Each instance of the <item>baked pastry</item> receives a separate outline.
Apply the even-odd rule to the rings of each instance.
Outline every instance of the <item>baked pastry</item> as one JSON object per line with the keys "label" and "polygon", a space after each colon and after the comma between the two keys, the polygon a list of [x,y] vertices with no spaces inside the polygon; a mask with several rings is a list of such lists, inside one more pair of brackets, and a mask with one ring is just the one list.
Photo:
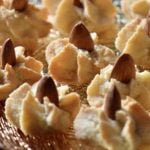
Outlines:
{"label": "baked pastry", "polygon": [[30,56],[26,57],[24,55],[24,51],[25,51],[24,47],[19,46],[14,48],[13,45],[12,41],[9,39],[7,39],[1,48],[0,53],[1,51],[1,59],[0,63],[1,67],[0,72],[0,100],[2,100],[8,97],[9,93],[10,93],[21,84],[24,82],[26,82],[30,84],[32,84],[37,81],[41,78],[41,73],[43,66],[41,62]]}
{"label": "baked pastry", "polygon": [[51,77],[47,76],[44,76],[37,84],[31,87],[28,83],[23,83],[20,87],[10,94],[6,101],[5,110],[5,114],[8,121],[9,122],[18,128],[26,135],[44,135],[57,132],[64,132],[70,127],[80,108],[80,99],[78,94],[76,93],[71,93],[67,94],[61,93],[59,97],[56,87],[54,82]]}
{"label": "baked pastry", "polygon": [[150,141],[148,133],[150,129],[150,117],[148,112],[136,101],[130,97],[127,97],[123,100],[121,100],[119,93],[116,86],[113,84],[110,88],[104,99],[104,103],[102,107],[95,107],[91,106],[91,107],[86,106],[82,108],[81,109],[76,118],[74,122],[74,124],[75,134],[77,138],[82,140],[88,144],[89,145],[91,144],[94,149],[94,145],[100,146],[99,149],[102,147],[102,149],[113,150],[143,150],[142,147],[146,147],[150,146]]}
{"label": "baked pastry", "polygon": [[40,15],[40,9],[36,8],[36,11],[32,5],[27,3],[27,0],[20,0],[22,1],[14,0],[6,0],[2,6],[0,6],[0,44],[2,44],[7,38],[11,38],[15,46],[23,45],[26,49],[26,54],[30,55],[36,50],[39,45],[40,47],[38,40],[48,35],[49,31],[51,27],[51,24],[45,21],[44,18],[42,20],[42,15]]}
{"label": "baked pastry", "polygon": [[122,99],[125,99],[127,95],[133,98],[139,102],[145,109],[149,110],[150,108],[150,82],[149,84],[150,78],[150,73],[149,71],[137,72],[135,68],[134,62],[131,56],[127,54],[124,54],[119,57],[114,66],[113,65],[109,65],[103,69],[101,70],[100,74],[97,74],[94,78],[90,84],[87,89],[87,99],[90,105],[93,106],[102,106],[104,102],[104,97],[107,92],[110,85],[110,84],[115,83],[115,84],[119,91]]}
{"label": "baked pastry", "polygon": [[57,81],[62,83],[66,83],[76,85],[82,85],[90,82],[91,80],[99,70],[115,60],[116,56],[114,52],[110,49],[104,46],[100,45],[94,45],[94,43],[90,35],[90,34],[86,28],[82,23],[79,23],[74,26],[70,35],[69,39],[67,38],[59,39],[54,41],[49,44],[46,50],[46,58],[48,65],[48,73]]}
{"label": "baked pastry", "polygon": [[148,19],[141,19],[137,18],[133,20],[123,27],[118,34],[118,36],[115,43],[117,49],[121,51],[122,53],[126,53],[131,55],[132,56],[134,60],[136,65],[139,66],[143,67],[145,69],[149,69],[150,67],[150,57],[149,53],[150,49],[150,40],[148,32],[149,28],[149,14],[147,18]]}
{"label": "baked pastry", "polygon": [[121,2],[121,6],[122,10],[128,19],[129,17],[130,19],[136,17],[134,16],[146,17],[149,11],[150,7],[150,0],[122,0]]}
{"label": "baked pastry", "polygon": [[48,10],[50,14],[49,20],[53,25],[62,35],[67,36],[71,31],[73,27],[77,22],[82,21],[86,27],[89,31],[90,32],[95,32],[97,35],[97,42],[102,43],[112,43],[114,40],[116,36],[117,28],[117,24],[115,20],[116,10],[115,6],[113,5],[112,0],[104,0],[106,1],[100,0],[91,0],[93,1],[85,0],[69,0],[71,1],[65,0],[55,0],[57,1],[49,0],[43,0],[43,3]]}

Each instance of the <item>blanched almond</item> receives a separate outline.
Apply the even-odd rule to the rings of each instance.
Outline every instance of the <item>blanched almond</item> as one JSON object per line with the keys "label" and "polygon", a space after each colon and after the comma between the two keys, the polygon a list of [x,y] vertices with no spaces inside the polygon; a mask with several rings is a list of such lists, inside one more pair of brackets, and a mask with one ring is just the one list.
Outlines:
{"label": "blanched almond", "polygon": [[94,43],[91,37],[89,32],[85,26],[84,27],[83,23],[80,22],[76,24],[73,28],[70,34],[69,41],[69,42],[73,44],[77,47],[83,50],[86,50],[90,52],[94,50]]}
{"label": "blanched almond", "polygon": [[36,93],[36,97],[40,100],[39,101],[43,103],[43,99],[46,95],[49,99],[49,100],[57,106],[59,105],[59,101],[58,96],[57,89],[53,80],[50,76],[44,76],[39,82]]}
{"label": "blanched almond", "polygon": [[16,58],[13,44],[11,40],[12,39],[7,39],[4,43],[2,47],[1,58],[1,68],[4,69],[6,64],[8,63],[9,64],[13,66],[16,64]]}
{"label": "blanched almond", "polygon": [[132,58],[129,54],[124,54],[120,56],[116,62],[113,69],[111,74],[111,78],[114,78],[119,81],[124,83],[128,83],[133,79],[135,78],[135,66],[134,62]]}
{"label": "blanched almond", "polygon": [[116,84],[112,84],[112,85],[107,93],[105,97],[105,101],[104,110],[107,116],[112,119],[115,120],[115,114],[117,110],[121,109],[121,98],[119,93],[115,85]]}

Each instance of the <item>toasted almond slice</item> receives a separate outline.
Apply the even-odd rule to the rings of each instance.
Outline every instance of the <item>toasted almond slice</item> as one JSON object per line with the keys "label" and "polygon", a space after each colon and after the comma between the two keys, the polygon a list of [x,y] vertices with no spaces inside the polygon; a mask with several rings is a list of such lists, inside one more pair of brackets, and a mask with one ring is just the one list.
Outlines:
{"label": "toasted almond slice", "polygon": [[69,42],[73,44],[79,48],[83,50],[86,50],[90,52],[94,50],[94,43],[91,37],[89,32],[85,26],[80,22],[78,23],[74,26],[72,30],[69,38]]}
{"label": "toasted almond slice", "polygon": [[76,6],[80,8],[83,8],[83,4],[79,1],[81,0],[73,0],[74,7],[75,6]]}
{"label": "toasted almond slice", "polygon": [[40,100],[39,101],[43,103],[43,100],[44,96],[47,96],[51,102],[55,104],[57,106],[59,105],[59,101],[58,96],[57,89],[53,80],[50,76],[44,76],[39,82],[36,93],[36,97]]}
{"label": "toasted almond slice", "polygon": [[12,8],[13,8],[18,11],[23,11],[27,8],[28,0],[13,0],[12,4]]}
{"label": "toasted almond slice", "polygon": [[13,44],[11,40],[12,39],[7,39],[4,43],[2,47],[1,60],[1,68],[4,69],[6,64],[8,63],[9,64],[13,66],[16,64],[16,58]]}
{"label": "toasted almond slice", "polygon": [[120,56],[116,62],[113,69],[110,77],[113,78],[117,79],[119,81],[125,83],[129,83],[133,78],[134,80],[136,72],[135,69],[135,64],[133,58],[128,54],[124,54]]}
{"label": "toasted almond slice", "polygon": [[110,118],[114,120],[115,120],[115,114],[117,110],[121,109],[121,98],[119,93],[115,85],[116,84],[112,84],[111,88],[110,88],[105,97],[105,101],[104,110],[106,115]]}
{"label": "toasted almond slice", "polygon": [[150,37],[150,10],[149,12],[146,19],[145,30],[146,34]]}

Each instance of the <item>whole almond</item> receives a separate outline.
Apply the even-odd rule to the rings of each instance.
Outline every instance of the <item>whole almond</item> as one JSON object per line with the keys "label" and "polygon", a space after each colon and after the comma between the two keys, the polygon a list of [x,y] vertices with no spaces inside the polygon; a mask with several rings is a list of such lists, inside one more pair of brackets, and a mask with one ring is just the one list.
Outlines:
{"label": "whole almond", "polygon": [[110,77],[113,78],[114,78],[119,81],[124,83],[128,83],[133,79],[135,78],[135,72],[136,74],[134,60],[132,58],[129,54],[124,54],[120,56],[116,62],[113,69]]}
{"label": "whole almond", "polygon": [[1,68],[4,69],[6,64],[8,63],[9,64],[13,66],[16,64],[16,59],[14,47],[12,42],[11,39],[7,39],[2,46],[1,59]]}
{"label": "whole almond", "polygon": [[77,47],[83,50],[85,50],[91,52],[94,50],[94,43],[89,32],[85,26],[84,27],[83,23],[80,22],[76,24],[73,28],[70,34],[69,41],[69,42],[73,44]]}
{"label": "whole almond", "polygon": [[112,85],[108,91],[105,97],[105,101],[104,108],[105,114],[110,118],[114,120],[115,120],[115,117],[116,111],[121,109],[121,98],[119,93],[115,85],[116,84],[112,84]]}
{"label": "whole almond", "polygon": [[27,8],[28,0],[3,0],[4,6],[8,8],[9,9],[14,9],[18,11],[23,11]]}
{"label": "whole almond", "polygon": [[150,10],[148,14],[149,15],[147,15],[145,27],[145,31],[149,38],[150,36]]}
{"label": "whole almond", "polygon": [[76,6],[80,8],[83,8],[83,4],[79,1],[81,0],[73,0],[74,7],[75,6]]}
{"label": "whole almond", "polygon": [[50,76],[44,76],[44,78],[43,76],[39,82],[36,93],[36,97],[38,98],[41,103],[43,103],[43,98],[46,96],[49,98],[50,102],[54,103],[57,107],[59,104],[58,94],[57,89],[53,80]]}

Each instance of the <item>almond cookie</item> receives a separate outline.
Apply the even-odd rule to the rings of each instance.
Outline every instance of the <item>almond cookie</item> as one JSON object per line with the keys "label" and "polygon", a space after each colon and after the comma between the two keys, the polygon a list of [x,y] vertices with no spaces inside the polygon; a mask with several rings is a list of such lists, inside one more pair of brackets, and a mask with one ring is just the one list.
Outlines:
{"label": "almond cookie", "polygon": [[80,21],[82,21],[85,25],[89,32],[95,32],[97,36],[97,42],[102,43],[106,43],[104,44],[110,43],[115,40],[117,29],[117,24],[115,20],[116,10],[115,6],[113,5],[112,0],[91,0],[93,1],[85,0],[55,0],[57,1],[49,0],[43,0],[43,2],[47,8],[50,14],[49,17],[50,22],[53,24],[54,28],[56,28],[62,35],[67,36],[70,32],[75,24]]}
{"label": "almond cookie", "polygon": [[99,149],[116,150],[136,150],[140,147],[146,146],[150,146],[150,139],[148,133],[150,129],[150,117],[148,112],[135,100],[130,97],[126,97],[125,99],[121,99],[121,97],[117,88],[114,84],[112,84],[103,99],[104,103],[103,103],[102,107],[96,107],[92,106],[88,107],[89,106],[82,107],[75,120],[74,123],[75,134],[77,138],[88,144],[86,145],[92,145],[92,147],[99,146]]}
{"label": "almond cookie", "polygon": [[146,19],[138,19],[140,18],[135,19],[131,22],[130,22],[122,28],[118,34],[118,36],[115,43],[117,49],[124,53],[130,54],[133,58],[137,66],[141,66],[144,69],[149,69],[150,67],[150,57],[149,50],[150,52],[150,47],[149,26],[149,14]]}
{"label": "almond cookie", "polygon": [[82,23],[78,23],[73,28],[69,38],[59,39],[50,43],[46,50],[46,58],[48,65],[48,73],[57,81],[61,83],[64,83],[76,85],[82,85],[90,82],[91,80],[100,69],[104,67],[109,63],[113,63],[116,57],[115,53],[110,49],[104,46],[94,44],[94,43],[90,35],[90,34],[86,28]]}
{"label": "almond cookie", "polygon": [[150,0],[122,0],[121,2],[121,6],[122,10],[128,19],[129,18],[134,18],[135,16],[146,17],[149,11],[150,7]]}
{"label": "almond cookie", "polygon": [[73,93],[65,94],[61,93],[61,95],[58,94],[57,89],[54,82],[51,77],[47,76],[44,76],[37,84],[31,87],[28,83],[23,83],[20,87],[10,94],[6,101],[5,110],[5,114],[8,121],[9,122],[18,128],[26,135],[43,135],[58,132],[64,132],[70,127],[80,108],[80,99],[78,94],[77,93]]}
{"label": "almond cookie", "polygon": [[0,8],[0,44],[2,44],[7,38],[11,38],[15,46],[21,45],[25,47],[26,49],[26,54],[30,55],[40,46],[39,39],[40,39],[47,36],[49,33],[51,26],[51,24],[46,21],[46,17],[44,20],[44,14],[43,16],[43,20],[41,14],[40,9],[34,7],[33,5],[29,4],[27,0],[6,0]]}
{"label": "almond cookie", "polygon": [[113,65],[109,65],[103,69],[101,70],[100,74],[97,74],[90,84],[87,89],[87,99],[90,105],[93,106],[99,106],[103,105],[104,101],[103,102],[104,97],[107,92],[110,85],[110,84],[115,83],[115,84],[119,91],[122,99],[125,99],[127,95],[137,100],[145,109],[149,110],[150,108],[150,81],[150,72],[148,71],[140,72],[136,71],[135,65],[133,60],[131,56],[127,54],[124,54],[119,57],[114,66]]}
{"label": "almond cookie", "polygon": [[10,93],[21,84],[24,82],[26,82],[30,84],[32,84],[37,81],[41,78],[41,73],[43,66],[41,62],[30,56],[26,57],[24,55],[24,51],[25,51],[24,47],[16,47],[14,48],[12,41],[9,39],[7,39],[1,48],[0,53],[1,51],[1,59],[0,63],[1,67],[0,72],[0,100],[2,100],[6,98],[9,94]]}

